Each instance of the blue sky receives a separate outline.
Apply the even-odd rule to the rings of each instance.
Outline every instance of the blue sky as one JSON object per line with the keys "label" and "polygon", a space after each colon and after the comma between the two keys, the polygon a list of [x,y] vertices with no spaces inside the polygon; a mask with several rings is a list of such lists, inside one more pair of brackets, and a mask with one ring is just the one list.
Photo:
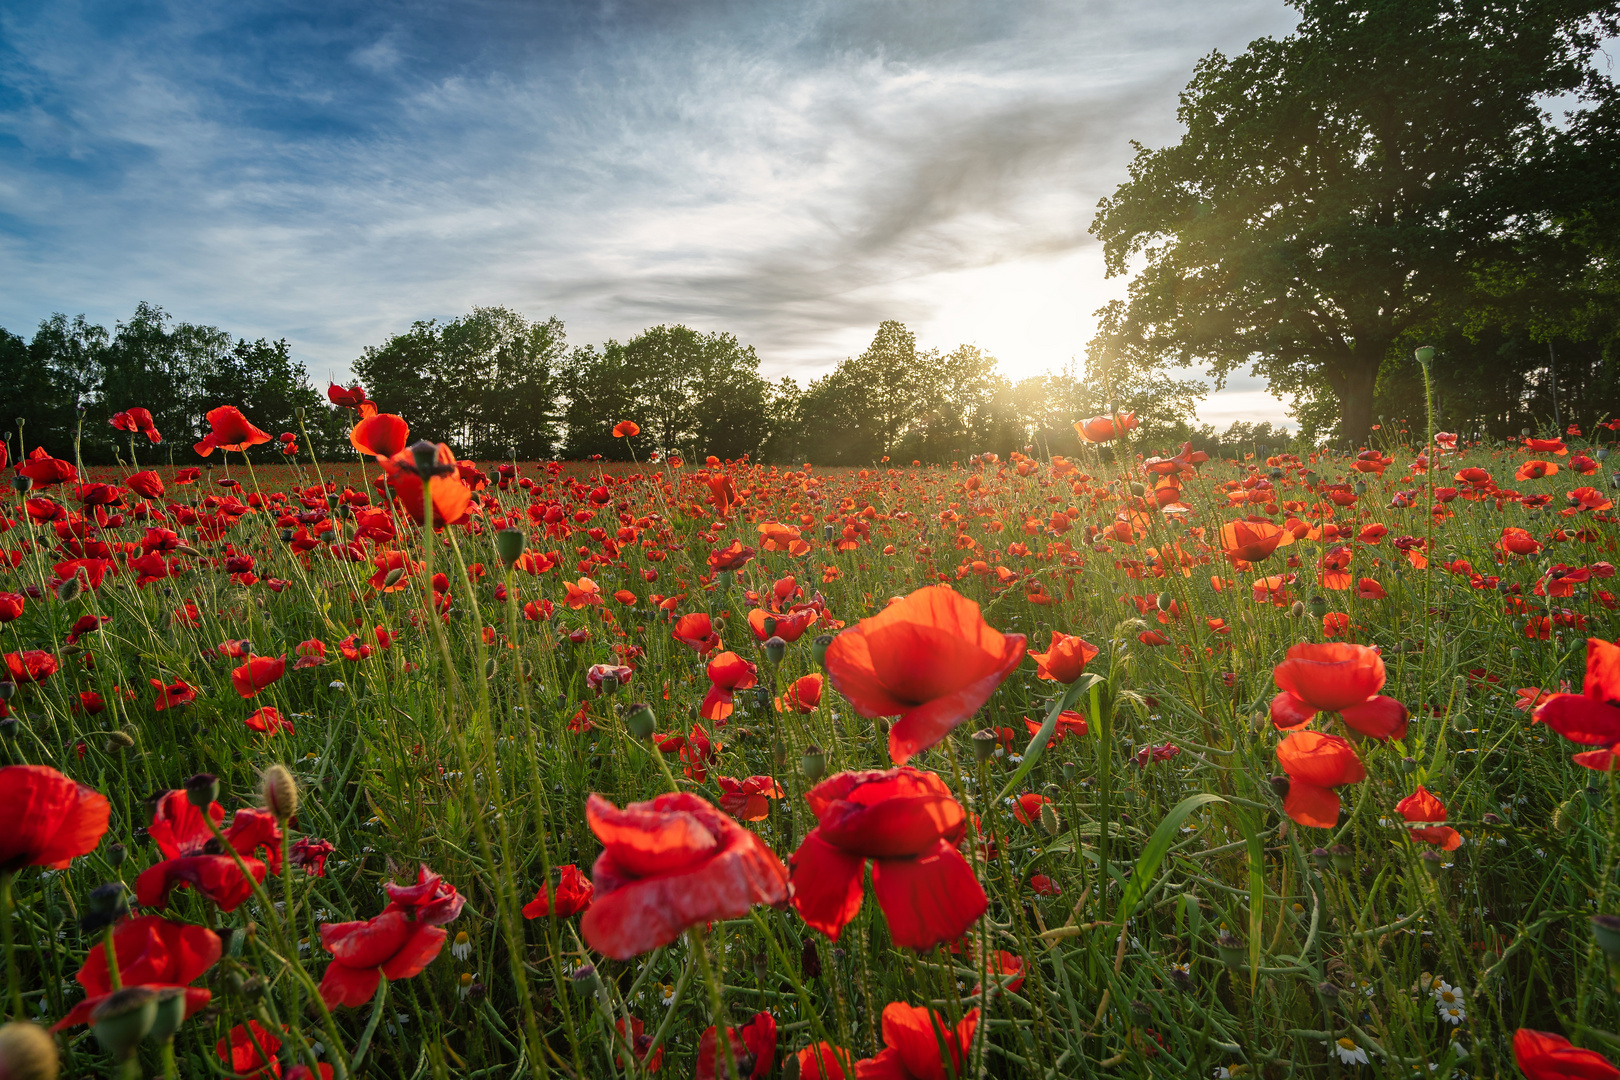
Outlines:
{"label": "blue sky", "polygon": [[[767,373],[813,377],[862,348],[883,318],[904,320],[926,347],[976,342],[1017,376],[1054,368],[1083,353],[1096,307],[1119,293],[1086,231],[1098,200],[1123,178],[1132,138],[1157,146],[1175,139],[1175,98],[1199,56],[1291,29],[1294,14],[1278,0],[1030,2],[938,0],[771,4],[756,2],[188,3],[0,2],[0,325],[23,334],[55,310],[111,324],[143,299],[244,336],[287,337],[314,377],[342,376],[361,349],[423,317],[454,317],[476,304],[506,304],[534,317],[561,316],[574,343],[629,336],[660,321],[730,331],[757,347]],[[1208,421],[1281,417],[1258,381],[1238,379],[1202,411]]]}

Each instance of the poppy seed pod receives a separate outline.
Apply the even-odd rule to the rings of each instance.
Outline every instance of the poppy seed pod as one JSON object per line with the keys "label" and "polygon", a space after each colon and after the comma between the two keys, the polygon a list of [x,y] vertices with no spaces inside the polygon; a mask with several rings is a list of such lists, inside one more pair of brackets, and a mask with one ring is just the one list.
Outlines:
{"label": "poppy seed pod", "polygon": [[811,781],[819,780],[825,772],[826,763],[824,752],[817,744],[809,744],[801,754],[800,765],[801,772]]}
{"label": "poppy seed pod", "polygon": [[991,729],[982,729],[971,736],[977,762],[984,763],[988,761],[994,756],[997,745],[997,733]]}
{"label": "poppy seed pod", "polygon": [[628,729],[636,739],[645,739],[651,736],[656,727],[656,718],[650,706],[645,703],[634,703],[627,710],[624,717]]}
{"label": "poppy seed pod", "polygon": [[1325,848],[1319,846],[1310,851],[1310,857],[1314,865],[1321,870],[1327,870],[1331,865],[1331,857],[1329,851]]}
{"label": "poppy seed pod", "polygon": [[833,636],[825,634],[816,637],[812,642],[812,657],[816,664],[824,668],[827,651],[833,640]]}
{"label": "poppy seed pod", "polygon": [[1432,850],[1424,850],[1419,857],[1425,870],[1431,878],[1438,880],[1443,877],[1445,870],[1442,857],[1439,853]]}
{"label": "poppy seed pod", "polygon": [[151,1042],[160,1044],[171,1041],[186,1017],[187,1003],[185,987],[170,986],[157,990],[156,1014],[153,1024],[146,1037]]}
{"label": "poppy seed pod", "polygon": [[1418,763],[1414,757],[1406,756],[1401,759],[1400,766],[1403,773],[1412,774],[1416,772],[1418,768]]}
{"label": "poppy seed pod", "polygon": [[55,1042],[44,1029],[33,1023],[14,1021],[0,1027],[0,1074],[13,1080],[55,1080],[59,1072],[59,1058]]}
{"label": "poppy seed pod", "polygon": [[9,701],[14,695],[16,688],[16,683],[10,680],[0,681],[0,701]]}
{"label": "poppy seed pod", "polygon": [[603,987],[596,968],[592,965],[585,965],[571,974],[570,979],[570,986],[576,996],[582,998],[592,997]]}
{"label": "poppy seed pod", "polygon": [[787,642],[779,636],[773,636],[764,641],[764,650],[766,658],[771,664],[780,664],[785,657]]}
{"label": "poppy seed pod", "polygon": [[263,805],[279,822],[284,823],[293,817],[297,810],[298,796],[297,784],[291,772],[279,763],[273,763],[261,773],[261,797]]}
{"label": "poppy seed pod", "polygon": [[1221,963],[1230,970],[1240,970],[1244,965],[1246,952],[1243,941],[1228,929],[1222,929],[1216,938],[1216,947]]}
{"label": "poppy seed pod", "polygon": [[198,773],[189,778],[184,784],[188,799],[191,804],[206,813],[209,807],[217,800],[219,793],[219,782],[217,776],[207,773]]}
{"label": "poppy seed pod", "polygon": [[1334,867],[1343,874],[1354,870],[1354,851],[1344,844],[1335,844],[1329,851]]}
{"label": "poppy seed pod", "polygon": [[527,537],[523,530],[508,528],[497,531],[494,538],[495,549],[503,564],[510,566],[516,562],[525,549]]}
{"label": "poppy seed pod", "polygon": [[33,483],[31,478],[19,472],[13,475],[12,482],[14,489],[20,494],[25,493],[32,488]]}
{"label": "poppy seed pod", "polygon": [[1610,960],[1620,960],[1620,918],[1614,915],[1600,914],[1592,916],[1590,921],[1595,941]]}
{"label": "poppy seed pod", "polygon": [[112,992],[91,1012],[91,1025],[98,1042],[105,1051],[121,1061],[133,1056],[140,1042],[154,1026],[156,1020],[159,994],[146,986],[132,986]]}
{"label": "poppy seed pod", "polygon": [[1280,798],[1286,799],[1291,787],[1290,777],[1283,775],[1279,775],[1269,778],[1270,785]]}
{"label": "poppy seed pod", "polygon": [[1435,349],[1431,346],[1423,346],[1416,349],[1414,355],[1418,363],[1426,366],[1431,363],[1435,355]]}

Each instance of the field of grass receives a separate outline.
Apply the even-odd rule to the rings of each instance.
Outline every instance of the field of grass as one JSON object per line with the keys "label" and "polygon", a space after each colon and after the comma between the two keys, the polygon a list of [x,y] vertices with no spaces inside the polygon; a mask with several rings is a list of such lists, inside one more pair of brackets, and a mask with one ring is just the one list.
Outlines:
{"label": "field of grass", "polygon": [[[376,464],[218,465],[145,498],[111,468],[0,501],[0,648],[11,671],[0,713],[6,764],[0,776],[8,1018],[52,1025],[65,1076],[640,1077],[1515,1076],[1587,1076],[1620,1056],[1615,927],[1592,918],[1620,913],[1620,805],[1608,747],[1620,741],[1615,579],[1614,461],[1591,436],[1538,444],[1200,461],[1123,436],[1075,461],[985,457],[960,467],[833,470],[690,462],[681,467],[488,463],[431,481],[467,501],[466,520],[428,534],[381,495]],[[17,1024],[0,1031],[0,1075],[25,1076],[51,1052]],[[1567,1036],[1582,1053],[1516,1030]]]}

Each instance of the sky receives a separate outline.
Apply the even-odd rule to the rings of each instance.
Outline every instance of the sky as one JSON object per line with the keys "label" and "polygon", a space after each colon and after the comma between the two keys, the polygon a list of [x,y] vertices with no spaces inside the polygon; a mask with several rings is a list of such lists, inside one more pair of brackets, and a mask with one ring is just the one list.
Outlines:
{"label": "sky", "polygon": [[[1133,139],[1154,148],[1177,139],[1176,98],[1200,57],[1292,29],[1295,14],[1279,0],[903,0],[850,0],[781,4],[750,0],[651,0],[305,3],[0,0],[0,325],[25,336],[51,312],[82,313],[109,327],[143,300],[244,337],[287,338],[315,380],[343,377],[363,349],[423,318],[452,318],[477,305],[507,305],[533,318],[561,317],[573,344],[627,337],[660,322],[731,332],[757,349],[765,375],[811,378],[863,349],[883,319],[906,322],[924,348],[978,344],[1014,379],[1083,358],[1096,310],[1126,287],[1105,277],[1100,247],[1087,233],[1098,202],[1125,178]],[[1199,411],[1206,423],[1285,419],[1260,379],[1235,377]]]}

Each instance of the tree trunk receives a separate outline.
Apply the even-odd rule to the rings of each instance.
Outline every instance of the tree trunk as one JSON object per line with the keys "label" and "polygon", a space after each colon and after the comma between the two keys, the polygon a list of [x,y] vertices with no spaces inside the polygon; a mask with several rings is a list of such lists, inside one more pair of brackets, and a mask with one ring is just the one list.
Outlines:
{"label": "tree trunk", "polygon": [[1383,351],[1377,351],[1374,356],[1361,357],[1340,366],[1344,376],[1342,389],[1337,387],[1341,410],[1340,437],[1348,440],[1356,447],[1366,446],[1372,425],[1375,389]]}

